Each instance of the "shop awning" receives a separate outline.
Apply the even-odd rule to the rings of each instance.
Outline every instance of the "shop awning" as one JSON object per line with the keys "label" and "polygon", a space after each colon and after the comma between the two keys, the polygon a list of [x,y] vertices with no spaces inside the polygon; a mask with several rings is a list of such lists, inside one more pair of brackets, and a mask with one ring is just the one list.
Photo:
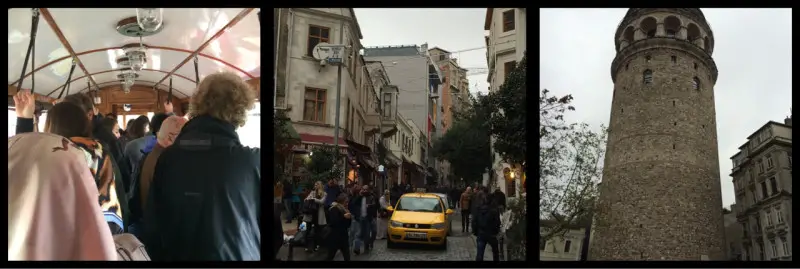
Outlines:
{"label": "shop awning", "polygon": [[288,139],[296,141],[294,142],[299,142],[301,141],[301,137],[300,135],[293,126],[292,122],[286,121],[285,121],[283,125],[284,130],[288,135]]}
{"label": "shop awning", "polygon": [[367,146],[348,139],[344,139],[344,140],[350,148],[354,151],[359,154],[370,154],[371,152],[371,148]]}
{"label": "shop awning", "polygon": [[[299,136],[303,143],[308,143],[325,144],[330,145],[334,145],[334,141],[333,136],[316,135],[301,133]],[[339,140],[339,146],[342,147],[346,147],[347,145],[346,140],[340,137]]]}
{"label": "shop awning", "polygon": [[414,164],[414,165],[420,174],[424,175],[426,174],[426,170],[423,166],[416,164]]}

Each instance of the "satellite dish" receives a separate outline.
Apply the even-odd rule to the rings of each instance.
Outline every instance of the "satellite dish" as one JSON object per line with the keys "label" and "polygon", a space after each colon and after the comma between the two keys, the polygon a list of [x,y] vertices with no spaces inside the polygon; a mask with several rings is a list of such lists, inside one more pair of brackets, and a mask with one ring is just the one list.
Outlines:
{"label": "satellite dish", "polygon": [[330,55],[331,53],[331,49],[326,46],[330,46],[330,44],[324,42],[320,42],[322,43],[319,43],[314,47],[312,51],[312,55],[315,59],[319,60],[323,60],[327,59]]}

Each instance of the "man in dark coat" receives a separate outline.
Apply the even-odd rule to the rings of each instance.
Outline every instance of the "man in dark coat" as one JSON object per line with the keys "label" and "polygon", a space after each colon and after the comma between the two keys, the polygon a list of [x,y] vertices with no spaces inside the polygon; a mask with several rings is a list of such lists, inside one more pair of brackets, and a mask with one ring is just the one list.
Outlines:
{"label": "man in dark coat", "polygon": [[364,244],[364,252],[368,252],[373,246],[374,241],[376,237],[376,224],[377,213],[379,206],[378,202],[369,185],[363,185],[361,191],[356,193],[353,200],[349,203],[349,209],[359,227],[355,242],[353,247],[355,255],[359,255],[361,251],[361,245]]}
{"label": "man in dark coat", "polygon": [[492,248],[493,261],[499,261],[499,247],[497,235],[499,234],[501,225],[500,224],[500,214],[497,207],[497,200],[487,198],[485,192],[479,192],[476,196],[478,201],[483,201],[477,208],[472,220],[473,224],[473,233],[477,238],[477,254],[476,261],[483,261],[485,249],[487,244],[491,246]]}
{"label": "man in dark coat", "polygon": [[498,209],[498,210],[502,212],[505,211],[506,205],[506,195],[498,188],[497,190],[496,188],[492,195],[495,200],[497,201]]}
{"label": "man in dark coat", "polygon": [[171,147],[165,149],[158,159],[151,183],[144,219],[145,235],[142,240],[152,260],[157,261],[196,260],[227,261],[261,260],[261,236],[259,227],[261,214],[261,149],[242,146],[235,130],[246,122],[246,110],[252,107],[255,99],[254,92],[238,75],[230,73],[215,73],[204,78],[191,101],[191,118],[184,126]]}
{"label": "man in dark coat", "polygon": [[391,206],[395,206],[402,195],[403,194],[402,191],[397,183],[394,183],[393,186],[390,191],[390,200]]}

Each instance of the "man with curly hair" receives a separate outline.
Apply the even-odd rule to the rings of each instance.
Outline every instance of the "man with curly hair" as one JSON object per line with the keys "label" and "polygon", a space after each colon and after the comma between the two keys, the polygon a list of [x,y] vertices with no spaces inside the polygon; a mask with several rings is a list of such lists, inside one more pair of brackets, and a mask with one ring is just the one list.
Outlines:
{"label": "man with curly hair", "polygon": [[235,73],[215,73],[204,78],[190,101],[190,118],[176,138],[172,146],[163,150],[156,163],[144,211],[144,231],[143,241],[152,260],[260,260],[261,243],[259,226],[261,211],[261,192],[260,149],[242,146],[235,129],[245,124],[247,111],[253,107],[255,102],[255,91]]}

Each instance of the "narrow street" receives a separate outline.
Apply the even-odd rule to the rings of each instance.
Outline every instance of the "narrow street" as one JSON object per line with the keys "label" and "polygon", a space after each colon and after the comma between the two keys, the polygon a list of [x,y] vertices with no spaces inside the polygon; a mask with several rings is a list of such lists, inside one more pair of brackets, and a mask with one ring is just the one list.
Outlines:
{"label": "narrow street", "polygon": [[[461,233],[461,218],[460,213],[453,214],[453,221],[452,225],[453,231],[451,236],[448,236],[447,242],[448,246],[446,250],[438,249],[434,246],[420,245],[404,245],[388,250],[386,240],[376,240],[373,250],[367,253],[363,253],[357,256],[351,252],[351,260],[358,261],[474,261],[476,257],[477,249],[475,238],[472,234]],[[293,251],[292,261],[319,261],[324,260],[328,250],[323,249],[311,254],[305,252],[303,247],[296,247]],[[280,250],[278,256],[281,260],[286,260],[289,252],[285,245]],[[488,261],[492,261],[491,247],[487,246],[484,256],[484,260]],[[284,230],[296,229],[297,223],[283,223]],[[334,260],[343,260],[341,253],[338,253]]]}

